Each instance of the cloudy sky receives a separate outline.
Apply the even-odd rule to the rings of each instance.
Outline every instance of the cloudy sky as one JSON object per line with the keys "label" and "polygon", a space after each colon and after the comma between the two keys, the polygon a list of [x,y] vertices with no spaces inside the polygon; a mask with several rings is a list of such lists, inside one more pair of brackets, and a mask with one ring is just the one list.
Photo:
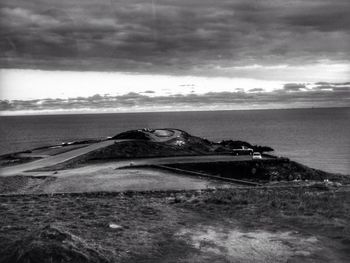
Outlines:
{"label": "cloudy sky", "polygon": [[0,110],[2,114],[151,111],[277,108],[350,106],[350,0],[344,0],[119,0],[1,0],[0,7]]}

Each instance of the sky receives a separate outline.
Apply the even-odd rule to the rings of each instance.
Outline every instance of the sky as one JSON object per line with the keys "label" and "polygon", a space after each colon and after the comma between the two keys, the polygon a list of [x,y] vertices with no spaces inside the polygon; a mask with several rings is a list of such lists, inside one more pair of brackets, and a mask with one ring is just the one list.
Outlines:
{"label": "sky", "polygon": [[1,0],[0,7],[0,115],[102,112],[255,109],[276,108],[325,107],[342,107],[350,105],[350,1],[344,0],[160,0]]}

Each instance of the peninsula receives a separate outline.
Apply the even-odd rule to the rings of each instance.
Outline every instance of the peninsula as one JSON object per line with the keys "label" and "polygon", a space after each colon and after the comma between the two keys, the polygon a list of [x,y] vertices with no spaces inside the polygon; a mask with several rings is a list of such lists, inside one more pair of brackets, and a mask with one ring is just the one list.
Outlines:
{"label": "peninsula", "polygon": [[350,215],[349,176],[329,173],[311,168],[283,157],[273,155],[273,149],[267,146],[253,145],[245,141],[229,140],[215,142],[191,135],[184,131],[170,128],[153,129],[146,128],[124,132],[108,138],[70,142],[5,155],[0,157],[0,211],[3,221],[0,231],[0,262],[57,262],[281,262],[316,262],[320,261],[347,262],[349,258]]}

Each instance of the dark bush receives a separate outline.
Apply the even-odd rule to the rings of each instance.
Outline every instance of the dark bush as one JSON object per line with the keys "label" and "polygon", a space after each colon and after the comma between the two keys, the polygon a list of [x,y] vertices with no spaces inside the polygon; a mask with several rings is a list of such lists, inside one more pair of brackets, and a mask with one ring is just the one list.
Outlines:
{"label": "dark bush", "polygon": [[129,131],[118,134],[115,136],[111,138],[114,139],[128,139],[145,140],[149,140],[148,136],[143,132],[141,131],[135,130],[131,130],[133,131]]}

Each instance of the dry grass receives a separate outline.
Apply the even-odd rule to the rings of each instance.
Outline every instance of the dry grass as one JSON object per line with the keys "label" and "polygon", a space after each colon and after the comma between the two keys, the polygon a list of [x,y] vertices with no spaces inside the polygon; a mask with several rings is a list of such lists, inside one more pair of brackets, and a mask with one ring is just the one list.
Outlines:
{"label": "dry grass", "polygon": [[[60,231],[77,238],[88,248],[103,254],[106,260],[112,262],[182,262],[181,257],[196,250],[192,246],[176,238],[173,234],[183,227],[191,228],[201,224],[226,226],[227,228],[238,227],[249,230],[264,229],[273,231],[298,229],[301,233],[315,235],[336,254],[346,259],[350,258],[349,248],[350,240],[350,198],[348,192],[331,189],[321,191],[315,187],[304,188],[244,189],[167,192],[130,193],[99,193],[43,195],[4,196],[0,197],[0,213],[2,217],[2,225],[0,229],[0,248],[7,248],[7,255],[14,245],[23,244],[18,241],[24,238],[33,238],[32,233],[43,231],[43,226],[59,225]],[[109,227],[110,223],[121,225],[122,229],[113,229]],[[179,261],[171,261],[169,257],[175,259]]]}

